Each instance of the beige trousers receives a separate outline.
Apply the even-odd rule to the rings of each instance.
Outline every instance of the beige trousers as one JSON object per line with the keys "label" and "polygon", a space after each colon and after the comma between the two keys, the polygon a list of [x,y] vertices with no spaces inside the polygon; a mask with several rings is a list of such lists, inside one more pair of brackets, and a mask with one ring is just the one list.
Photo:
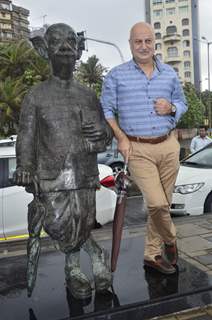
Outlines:
{"label": "beige trousers", "polygon": [[162,245],[164,242],[168,244],[172,243],[176,241],[176,231],[170,215],[169,207],[171,204],[172,194],[177,175],[179,168],[179,156],[180,146],[172,131],[168,139],[161,143],[155,144],[132,142],[132,154],[130,155],[128,167],[132,178],[141,191],[146,202],[148,210],[147,231],[145,242],[144,260],[154,260],[155,255],[161,255]]}

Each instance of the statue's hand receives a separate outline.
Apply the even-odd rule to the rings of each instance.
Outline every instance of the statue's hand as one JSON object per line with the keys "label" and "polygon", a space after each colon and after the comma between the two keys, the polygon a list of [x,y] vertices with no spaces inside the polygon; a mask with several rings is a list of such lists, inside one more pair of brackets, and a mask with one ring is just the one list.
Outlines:
{"label": "statue's hand", "polygon": [[32,183],[32,176],[30,172],[21,168],[19,168],[14,172],[13,177],[14,184],[15,182],[17,185],[21,185],[24,186],[28,185]]}
{"label": "statue's hand", "polygon": [[83,136],[91,142],[97,142],[105,139],[106,137],[106,131],[101,128],[97,128],[97,126],[93,123],[87,123],[82,126],[82,128]]}

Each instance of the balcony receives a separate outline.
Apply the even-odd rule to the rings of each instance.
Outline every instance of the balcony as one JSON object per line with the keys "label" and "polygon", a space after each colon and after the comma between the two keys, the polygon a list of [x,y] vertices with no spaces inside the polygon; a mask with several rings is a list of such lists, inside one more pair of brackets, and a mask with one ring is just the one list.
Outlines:
{"label": "balcony", "polygon": [[174,63],[181,62],[182,61],[182,57],[178,55],[179,56],[169,56],[165,57],[165,58],[164,62],[167,63]]}
{"label": "balcony", "polygon": [[172,34],[168,34],[163,36],[163,39],[164,43],[173,42],[181,41],[181,35],[179,34],[174,33]]}

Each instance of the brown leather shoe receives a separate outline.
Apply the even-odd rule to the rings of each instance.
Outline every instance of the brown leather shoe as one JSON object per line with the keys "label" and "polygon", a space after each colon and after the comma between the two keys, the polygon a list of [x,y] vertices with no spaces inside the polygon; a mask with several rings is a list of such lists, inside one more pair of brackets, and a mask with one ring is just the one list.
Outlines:
{"label": "brown leather shoe", "polygon": [[152,268],[164,274],[172,274],[176,272],[176,270],[172,265],[162,258],[162,256],[158,255],[156,256],[155,257],[155,261],[145,260],[144,261],[144,266]]}
{"label": "brown leather shoe", "polygon": [[163,255],[164,259],[170,263],[171,265],[175,266],[177,264],[178,256],[178,251],[176,242],[172,244],[168,244],[164,243],[164,250]]}

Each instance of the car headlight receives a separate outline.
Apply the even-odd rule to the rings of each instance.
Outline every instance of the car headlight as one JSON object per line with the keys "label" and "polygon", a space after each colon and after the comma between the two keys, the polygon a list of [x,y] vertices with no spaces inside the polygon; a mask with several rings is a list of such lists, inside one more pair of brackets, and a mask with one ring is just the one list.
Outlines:
{"label": "car headlight", "polygon": [[174,191],[174,193],[187,194],[192,193],[197,191],[204,186],[204,183],[196,183],[192,184],[180,185],[175,186]]}

